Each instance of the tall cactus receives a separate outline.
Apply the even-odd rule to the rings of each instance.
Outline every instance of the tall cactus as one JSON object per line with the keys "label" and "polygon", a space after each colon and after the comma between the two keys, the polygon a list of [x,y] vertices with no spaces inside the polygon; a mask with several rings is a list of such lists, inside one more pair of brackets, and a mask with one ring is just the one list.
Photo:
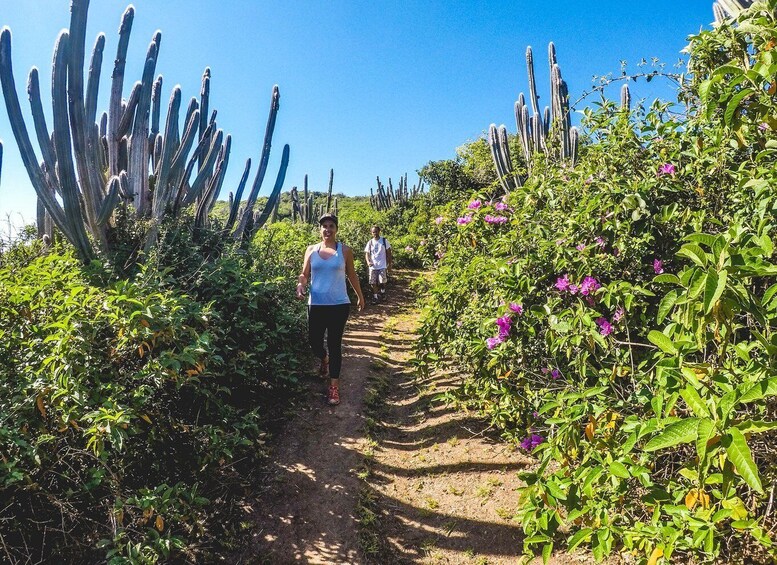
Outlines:
{"label": "tall cactus", "polygon": [[[84,86],[85,36],[89,0],[71,0],[70,29],[61,33],[57,41],[52,66],[52,132],[48,129],[42,106],[37,68],[30,72],[27,87],[35,132],[40,150],[40,163],[33,148],[22,113],[14,81],[11,51],[11,31],[5,27],[0,34],[0,82],[10,123],[25,167],[40,201],[43,212],[74,246],[80,258],[86,261],[96,256],[97,251],[110,252],[116,238],[109,238],[114,209],[121,202],[132,203],[138,215],[151,221],[143,242],[145,248],[155,244],[160,223],[164,217],[178,214],[185,206],[195,206],[196,225],[204,226],[223,185],[230,154],[231,138],[218,129],[215,110],[209,114],[210,69],[205,70],[199,102],[193,97],[187,107],[183,122],[179,123],[182,96],[179,86],[172,90],[163,132],[160,127],[162,76],[154,76],[161,45],[161,32],[155,32],[147,50],[142,77],[132,88],[126,100],[122,98],[127,52],[135,9],[129,6],[121,18],[118,45],[112,73],[108,111],[97,116],[97,102],[105,39],[103,34],[98,35],[91,56],[87,81]],[[277,85],[273,90],[271,118],[262,153],[262,162],[244,215],[253,217],[252,207],[266,169],[279,95]],[[238,207],[250,166],[249,160],[230,213],[230,228],[238,219],[234,208]],[[245,223],[241,222],[236,231],[245,231]]]}
{"label": "tall cactus", "polygon": [[[562,78],[554,44],[551,42],[548,47],[548,57],[550,77],[551,104],[540,113],[535,76],[533,55],[531,47],[527,47],[526,54],[527,71],[529,86],[529,106],[525,97],[522,92],[514,106],[517,133],[527,170],[531,174],[534,153],[543,153],[549,157],[562,162],[574,164],[577,158],[578,132],[571,124],[567,84]],[[506,127],[492,124],[489,128],[488,141],[494,163],[500,183],[506,192],[520,186],[522,181],[513,170]],[[532,114],[528,113],[531,105]]]}
{"label": "tall cactus", "polygon": [[330,169],[328,188],[327,198],[326,205],[326,211],[331,211],[332,197],[333,183],[333,179],[334,173],[333,169]]}

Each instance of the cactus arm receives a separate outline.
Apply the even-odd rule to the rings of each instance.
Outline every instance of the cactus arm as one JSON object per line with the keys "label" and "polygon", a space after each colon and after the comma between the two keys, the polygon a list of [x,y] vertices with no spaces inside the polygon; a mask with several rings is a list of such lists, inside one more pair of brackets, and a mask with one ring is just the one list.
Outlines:
{"label": "cactus arm", "polygon": [[238,216],[238,211],[244,189],[245,188],[250,171],[251,163],[251,159],[248,158],[236,192],[234,198],[230,200],[230,213],[225,228],[226,231],[231,230]]}
{"label": "cactus arm", "polygon": [[150,135],[155,137],[159,132],[161,105],[161,97],[162,93],[163,77],[159,75],[153,85],[152,90],[152,105],[151,118]]}
{"label": "cactus arm", "polygon": [[156,65],[157,47],[158,43],[157,38],[161,34],[157,33],[148,50],[142,80],[142,84],[130,141],[128,174],[134,198],[134,205],[139,216],[145,215],[148,207],[148,167],[149,151],[147,139],[148,135],[152,85]]}
{"label": "cactus arm", "polygon": [[198,172],[194,181],[182,200],[182,205],[187,206],[193,203],[201,194],[212,174],[215,163],[221,148],[224,133],[221,129],[216,134],[211,140],[210,147],[204,160],[200,159],[203,165]]}
{"label": "cactus arm", "polygon": [[530,100],[534,116],[539,113],[538,106],[538,100],[535,76],[532,50],[530,46],[526,49],[526,58],[530,95]]}
{"label": "cactus arm", "polygon": [[180,140],[179,147],[175,150],[170,167],[169,177],[172,183],[177,186],[180,175],[184,168],[188,154],[196,138],[199,120],[199,111],[196,109],[189,115],[187,111],[188,116],[183,136]]}
{"label": "cactus arm", "polygon": [[280,97],[278,85],[274,85],[272,93],[270,110],[266,127],[260,162],[254,182],[246,204],[246,211],[241,218],[239,224],[232,236],[237,240],[240,239],[245,229],[248,218],[252,216],[252,212],[267,169],[271,147],[272,139],[279,107],[279,101]]}
{"label": "cactus arm", "polygon": [[266,222],[279,197],[284,182],[289,160],[289,155],[290,149],[287,143],[283,149],[280,166],[273,190],[270,195],[266,204],[260,216],[254,221],[254,230],[261,228]]}
{"label": "cactus arm", "polygon": [[[71,156],[72,152],[71,139],[69,135],[54,135],[54,141],[57,158],[57,171],[61,185],[63,204],[66,220],[73,236],[71,242],[75,247],[80,258],[85,261],[90,260],[94,254],[84,226],[84,219],[81,212],[80,196],[73,162]],[[58,38],[55,50],[55,60],[52,76],[53,127],[55,131],[67,132],[69,128],[68,119],[68,99],[66,86],[68,78],[67,60],[69,56],[69,35],[67,31],[63,31]]]}
{"label": "cactus arm", "polygon": [[211,126],[206,131],[207,135],[201,139],[188,161],[182,175],[175,178],[175,185],[174,190],[176,194],[174,205],[174,209],[178,210],[186,193],[190,188],[189,179],[194,168],[201,154],[205,149],[210,139],[210,132]]}
{"label": "cactus arm", "polygon": [[515,188],[519,188],[521,184],[514,172],[509,149],[509,139],[506,127],[502,124],[498,129],[497,133],[498,135],[498,147],[506,176],[506,183],[510,189]]}
{"label": "cactus arm", "polygon": [[40,147],[42,156],[47,170],[53,175],[55,175],[55,166],[56,158],[46,122],[41,100],[38,69],[33,67],[29,73],[27,90],[31,108],[31,112],[38,142]]}
{"label": "cactus arm", "polygon": [[570,161],[573,166],[577,161],[578,156],[579,134],[577,127],[570,127]]}
{"label": "cactus arm", "polygon": [[501,156],[497,148],[497,125],[493,123],[489,126],[488,135],[488,142],[498,179],[504,191],[508,192],[509,190],[505,180],[505,174],[501,160]]}
{"label": "cactus arm", "polygon": [[230,157],[232,140],[231,135],[227,135],[225,143],[222,149],[222,153],[217,162],[213,180],[210,182],[215,183],[211,196],[208,199],[208,214],[212,210],[221,191],[228,166]]}
{"label": "cactus arm", "polygon": [[[201,85],[200,98],[200,122],[199,126],[200,138],[201,140],[209,124],[208,120],[209,100],[211,69],[207,66],[203,73]],[[198,169],[203,168],[205,156],[201,154]]]}
{"label": "cactus arm", "polygon": [[170,199],[171,193],[169,182],[172,160],[173,162],[175,132],[178,130],[178,122],[181,100],[181,89],[177,85],[173,90],[169,104],[164,135],[162,139],[162,145],[159,168],[152,206],[152,216],[157,219],[161,217]]}
{"label": "cactus arm", "polygon": [[309,204],[308,174],[304,174],[303,189],[305,212],[305,216],[303,221],[309,223],[312,221],[311,210]]}
{"label": "cactus arm", "polygon": [[85,113],[87,124],[96,121],[97,102],[99,87],[99,83],[101,72],[105,42],[105,35],[100,33],[97,38],[92,53],[90,64],[86,90],[85,107]]}
{"label": "cactus arm", "polygon": [[127,49],[134,18],[134,8],[131,4],[124,12],[119,29],[119,39],[112,77],[112,81],[108,115],[109,119],[108,128],[108,149],[110,174],[115,175],[119,173],[119,159],[121,136],[119,126],[122,119],[122,96]]}
{"label": "cactus arm", "polygon": [[21,158],[33,186],[38,196],[43,202],[57,226],[69,241],[74,241],[73,233],[67,222],[64,211],[52,192],[43,172],[38,164],[23,118],[13,76],[10,29],[5,26],[0,33],[0,80],[10,124],[20,152]]}
{"label": "cactus arm", "polygon": [[327,200],[326,211],[330,211],[331,209],[332,196],[333,184],[333,178],[334,172],[332,168],[330,169]]}
{"label": "cactus arm", "polygon": [[628,84],[623,84],[621,90],[621,109],[626,111],[626,112],[630,111],[631,105],[631,99],[630,90]]}
{"label": "cactus arm", "polygon": [[128,101],[122,106],[121,117],[117,132],[120,139],[128,134],[133,124],[142,86],[142,82],[138,81],[133,85]]}
{"label": "cactus arm", "polygon": [[113,176],[109,180],[105,198],[103,200],[98,216],[97,221],[99,225],[104,225],[107,223],[119,201],[119,197],[120,181],[118,176]]}

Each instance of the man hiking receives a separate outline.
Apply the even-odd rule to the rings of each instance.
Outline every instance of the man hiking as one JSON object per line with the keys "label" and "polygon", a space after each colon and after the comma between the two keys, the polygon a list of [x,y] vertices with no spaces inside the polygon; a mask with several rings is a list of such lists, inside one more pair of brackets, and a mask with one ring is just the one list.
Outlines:
{"label": "man hiking", "polygon": [[374,225],[371,229],[372,239],[370,239],[365,247],[365,259],[369,267],[369,282],[372,287],[373,295],[373,303],[377,303],[385,299],[385,287],[387,280],[387,271],[392,268],[393,260],[391,246],[385,238],[380,236],[381,229],[378,225]]}

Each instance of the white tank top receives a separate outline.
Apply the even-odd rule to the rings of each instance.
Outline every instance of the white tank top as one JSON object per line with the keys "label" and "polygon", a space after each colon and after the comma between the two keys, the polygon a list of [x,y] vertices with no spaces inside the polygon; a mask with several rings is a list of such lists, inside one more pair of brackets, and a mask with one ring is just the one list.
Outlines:
{"label": "white tank top", "polygon": [[342,244],[338,241],[335,254],[328,259],[324,259],[318,254],[322,244],[317,245],[310,258],[311,270],[311,285],[308,304],[313,305],[332,305],[349,304],[350,300],[347,293],[346,283],[345,261]]}

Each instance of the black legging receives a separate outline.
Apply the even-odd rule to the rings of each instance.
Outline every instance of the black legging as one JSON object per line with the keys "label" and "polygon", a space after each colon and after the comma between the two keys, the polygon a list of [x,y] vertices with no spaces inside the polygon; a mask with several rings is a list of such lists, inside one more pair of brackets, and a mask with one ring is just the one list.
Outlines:
{"label": "black legging", "polygon": [[[309,341],[314,353],[318,358],[323,359],[327,354],[328,348],[329,362],[329,374],[331,379],[338,379],[340,374],[342,359],[342,338],[350,310],[350,304],[342,304],[340,305],[309,305],[308,312],[308,327]],[[323,344],[325,330],[327,334],[327,350]]]}

